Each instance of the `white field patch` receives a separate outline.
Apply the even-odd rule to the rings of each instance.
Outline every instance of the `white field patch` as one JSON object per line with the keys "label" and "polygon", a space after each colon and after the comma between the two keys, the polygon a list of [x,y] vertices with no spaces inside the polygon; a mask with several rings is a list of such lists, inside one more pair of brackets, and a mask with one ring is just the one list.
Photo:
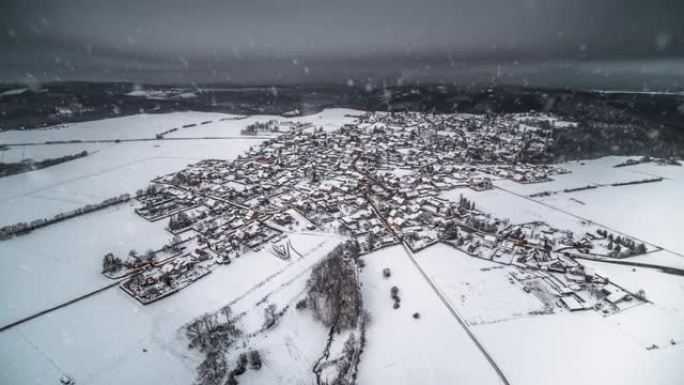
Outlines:
{"label": "white field patch", "polygon": [[557,229],[567,229],[580,236],[586,232],[592,232],[596,230],[597,226],[584,223],[575,217],[542,205],[534,201],[497,189],[486,190],[480,192],[465,188],[461,188],[443,192],[441,197],[458,203],[460,194],[474,203],[476,208],[501,219],[509,219],[514,224],[519,224],[537,221],[542,221]]}
{"label": "white field patch", "polygon": [[[495,181],[495,185],[518,194],[527,196],[544,191],[559,192],[548,196],[534,199],[557,208],[660,247],[664,247],[680,254],[684,253],[684,239],[678,233],[684,213],[684,201],[680,196],[684,188],[684,167],[660,165],[653,163],[648,163],[618,168],[612,167],[634,157],[611,156],[593,160],[566,162],[558,165],[572,172],[568,174],[553,176],[554,180],[550,182],[526,185],[504,180]],[[548,212],[543,207],[535,208],[530,204],[502,194],[487,192],[480,195],[484,206],[495,208],[511,218],[534,218],[534,211]],[[659,182],[621,186],[610,186],[611,183],[621,183],[656,178],[666,178]],[[599,185],[596,189],[564,193],[564,189],[582,187],[588,185]],[[470,195],[477,203],[479,195]],[[548,213],[555,219],[559,214]],[[511,204],[511,199],[515,200],[515,204]],[[464,195],[470,193],[464,190]]]}
{"label": "white field patch", "polygon": [[536,114],[532,115],[527,113],[516,113],[511,115],[511,118],[518,121],[524,121],[528,120],[537,121],[546,121],[558,128],[573,127],[578,124],[575,122],[562,121],[557,117],[545,114]]}
{"label": "white field patch", "polygon": [[[258,290],[243,298],[232,306],[233,312],[245,312],[240,324],[244,334],[253,334],[234,343],[225,353],[230,369],[234,368],[239,355],[253,349],[259,351],[264,364],[260,370],[249,370],[240,377],[240,383],[251,384],[274,384],[315,383],[315,377],[312,369],[323,352],[328,335],[328,329],[320,322],[314,319],[311,311],[295,309],[296,302],[304,298],[306,293],[306,283],[310,276],[310,268],[323,257],[334,245],[334,241],[328,243],[316,254],[316,258],[297,274],[288,274],[287,277],[279,278],[277,284],[270,285],[268,290]],[[289,307],[282,318],[270,330],[260,331],[264,323],[264,309],[271,305],[275,305],[277,311]]]}
{"label": "white field patch", "polygon": [[633,172],[647,175],[658,176],[679,181],[680,182],[684,182],[684,166],[676,166],[660,165],[656,163],[644,163],[636,165],[625,167],[627,169]]}
{"label": "white field patch", "polygon": [[544,304],[532,294],[526,293],[517,281],[511,282],[510,267],[473,257],[453,248],[443,244],[437,244],[417,254],[416,259],[421,266],[469,324],[472,325],[505,321],[515,318],[530,317],[529,312],[544,311]]}
{"label": "white field patch", "polygon": [[[571,211],[575,214],[653,244],[684,254],[684,239],[681,235],[681,224],[684,217],[684,202],[682,198],[684,190],[684,179],[666,179],[660,182],[640,184],[616,187],[609,187],[572,193],[572,197],[585,203],[578,204],[564,196],[553,196],[541,199],[546,203],[561,209]],[[648,178],[642,175],[639,179]]]}
{"label": "white field patch", "polygon": [[[246,117],[234,116],[227,116],[225,120],[215,119],[210,123],[202,124],[192,127],[180,129],[167,135],[168,138],[206,137],[239,136],[242,129],[251,124],[258,122],[265,122],[272,119],[283,122],[309,123],[316,128],[321,127],[327,131],[331,131],[336,130],[345,124],[354,122],[355,118],[351,116],[365,113],[357,110],[338,108],[326,109],[318,113],[310,115],[293,117],[286,117],[270,115],[255,115]],[[258,136],[269,134],[257,134]]]}
{"label": "white field patch", "polygon": [[18,95],[28,91],[28,89],[26,88],[19,88],[17,89],[11,89],[6,91],[0,92],[0,97],[5,96],[7,96]]}
{"label": "white field patch", "polygon": [[106,140],[152,138],[158,133],[174,128],[180,128],[184,125],[191,124],[199,124],[203,121],[216,120],[223,118],[233,118],[237,115],[217,113],[189,111],[158,114],[141,114],[111,118],[94,121],[63,124],[49,127],[29,130],[12,130],[0,132],[0,143],[10,144],[17,143],[30,143],[50,141],[95,140]]}
{"label": "white field patch", "polygon": [[90,155],[113,145],[112,143],[67,143],[69,144],[39,145],[13,146],[5,150],[0,150],[0,162],[8,163],[19,162],[29,159],[36,161],[40,161],[50,158],[56,158],[80,153],[87,150]]}
{"label": "white field patch", "polygon": [[[387,172],[391,172],[395,177],[399,177],[400,178],[405,176],[414,174],[413,170],[398,168],[393,168],[395,169],[387,170]],[[385,172],[385,170],[380,170],[380,172]]]}
{"label": "white field patch", "polygon": [[247,139],[219,140],[165,141],[124,143],[114,145],[88,156],[44,169],[2,178],[0,185],[0,211],[4,214],[0,219],[0,226],[50,216],[65,211],[126,193],[134,194],[137,189],[146,187],[153,178],[179,170],[192,163],[208,158],[233,159],[251,147],[259,144],[261,140]]}
{"label": "white field patch", "polygon": [[[652,301],[654,306],[668,311],[678,318],[684,321],[684,277],[677,275],[663,273],[655,269],[643,268],[613,264],[590,261],[582,261],[585,265],[593,268],[599,273],[608,277],[612,280],[631,291],[636,292],[640,289],[645,290],[645,295],[648,300]],[[684,333],[684,325],[679,331]]]}
{"label": "white field patch", "polygon": [[663,273],[653,269],[640,268],[587,261],[587,265],[602,273],[629,290],[637,291],[643,288],[646,298],[653,303],[639,306],[626,312],[622,312],[607,318],[620,330],[645,349],[650,347],[657,346],[659,350],[667,349],[676,351],[680,359],[684,359],[684,277],[676,275]]}
{"label": "white field patch", "polygon": [[[630,158],[622,156],[609,156],[591,160],[572,161],[554,165],[570,171],[570,173],[557,175],[552,175],[552,181],[540,183],[522,184],[509,180],[502,179],[495,182],[494,184],[501,187],[519,194],[526,195],[547,191],[553,192],[582,187],[589,185],[608,185],[612,183],[620,183],[650,178],[654,176],[637,173],[635,167],[629,167],[613,168],[614,165],[621,163]],[[571,196],[575,193],[567,193],[565,195]]]}
{"label": "white field patch", "polygon": [[[358,382],[362,384],[390,383],[395,384],[445,384],[452,383],[475,384],[493,384],[501,382],[495,372],[449,311],[432,290],[401,247],[395,246],[378,251],[363,257],[366,264],[361,273],[364,308],[370,312],[372,319],[367,330],[367,345],[361,357]],[[394,309],[390,291],[393,286],[398,286],[401,308]],[[390,268],[391,277],[384,279],[382,270]],[[416,312],[420,314],[419,320],[411,316]]]}
{"label": "white field patch", "polygon": [[[250,350],[258,350],[264,363],[260,370],[249,370],[240,377],[240,383],[253,384],[274,384],[313,383],[315,378],[312,369],[323,352],[327,338],[328,330],[324,325],[315,319],[310,311],[295,309],[296,302],[304,298],[306,293],[306,286],[312,267],[321,260],[342,240],[336,237],[318,236],[303,234],[293,234],[289,237],[294,245],[305,257],[295,256],[287,270],[268,277],[263,281],[230,302],[234,314],[240,315],[239,327],[244,335],[225,351],[229,369],[234,369],[240,353],[246,353]],[[269,306],[275,306],[277,312],[288,307],[284,315],[271,329],[264,330],[264,311]],[[201,364],[195,352],[191,351],[190,356],[193,366]],[[179,346],[180,353],[186,348]],[[178,341],[186,341],[181,336]],[[263,251],[258,254],[267,255]]]}
{"label": "white field patch", "polygon": [[581,262],[633,293],[644,288],[647,297],[653,304],[646,303],[606,317],[592,311],[576,312],[563,312],[550,316],[514,319],[506,322],[476,325],[473,330],[500,364],[512,383],[539,384],[564,384],[591,383],[614,384],[677,384],[684,373],[680,364],[684,357],[684,277],[662,273],[656,270],[588,261]]}
{"label": "white field patch", "polygon": [[628,337],[609,320],[594,312],[561,313],[554,316],[512,320],[507,322],[475,326],[473,330],[501,366],[512,384],[540,385],[551,384],[568,385],[596,383],[608,385],[643,384],[675,384],[681,382],[683,349],[667,349],[647,350],[637,342]]}
{"label": "white field patch", "polygon": [[296,122],[310,123],[315,127],[320,127],[329,132],[336,130],[346,124],[355,122],[357,118],[353,117],[366,113],[364,111],[342,108],[333,108],[329,109],[326,109],[316,114],[290,118],[279,118],[282,120],[288,120]]}
{"label": "white field patch", "polygon": [[134,90],[125,94],[125,95],[139,97],[152,100],[184,99],[193,98],[197,97],[197,93],[190,91],[186,91],[178,89],[174,89],[170,90]]}
{"label": "white field patch", "polygon": [[0,383],[5,384],[54,384],[58,382],[63,373],[46,357],[39,352],[22,333],[16,330],[8,330],[0,334]]}
{"label": "white field patch", "polygon": [[56,199],[35,194],[35,195],[20,196],[5,200],[0,199],[0,209],[3,215],[0,218],[0,226],[4,226],[14,224],[20,222],[28,222],[43,217],[52,217],[59,213],[72,210],[86,205],[89,202],[73,199]]}
{"label": "white field patch", "polygon": [[98,289],[114,282],[101,274],[103,256],[110,251],[124,259],[132,248],[142,253],[149,249],[157,250],[167,243],[172,236],[164,230],[167,220],[151,223],[139,217],[134,211],[134,203],[125,203],[58,223],[9,240],[0,241],[0,270],[0,301],[2,308],[0,312],[0,325],[4,325]]}
{"label": "white field patch", "polygon": [[[588,180],[601,181],[613,173],[621,176],[604,182],[640,180],[657,177],[656,172],[662,171],[663,181],[659,182],[621,186],[606,186],[595,189],[528,199],[513,193],[526,195],[536,191],[556,191],[565,187],[555,181],[530,185],[521,185],[508,181],[497,181],[496,184],[510,191],[495,189],[478,192],[467,189],[455,189],[443,193],[442,197],[452,200],[457,200],[461,194],[476,203],[476,207],[499,218],[509,218],[512,223],[523,223],[533,221],[543,221],[556,228],[570,230],[579,236],[587,232],[593,232],[602,226],[655,246],[663,247],[677,253],[684,253],[684,238],[679,235],[680,222],[684,216],[684,200],[679,197],[684,189],[684,167],[670,166],[659,166],[651,164],[618,168],[611,167],[627,158],[610,157],[586,162],[584,169],[592,162],[597,178]],[[584,175],[591,176],[591,171],[583,170]],[[556,176],[562,178],[572,174]],[[567,185],[578,187],[576,183]],[[532,191],[526,186],[534,186]],[[642,171],[635,169],[642,166]]]}
{"label": "white field patch", "polygon": [[[313,318],[310,312],[301,312],[294,309],[294,303],[292,306],[278,323],[276,327],[268,332],[249,340],[249,349],[256,349],[260,352],[263,362],[263,367],[259,370],[249,370],[240,377],[240,384],[304,384],[315,383],[315,376],[312,369],[318,359],[321,355],[326,343],[328,330],[318,321]],[[235,366],[239,349],[228,355],[228,361],[231,368]],[[300,281],[305,282],[306,278]]]}
{"label": "white field patch", "polygon": [[636,262],[655,265],[660,266],[672,267],[684,270],[684,257],[664,250],[631,257],[629,259],[630,262]]}
{"label": "white field patch", "polygon": [[[336,238],[297,234],[292,234],[292,243],[305,256],[286,262],[273,256],[265,250],[257,253],[249,253],[235,260],[229,265],[216,267],[212,273],[181,291],[161,301],[145,306],[141,305],[118,288],[111,289],[11,329],[27,337],[18,343],[17,351],[26,351],[26,359],[36,363],[37,369],[51,376],[54,372],[44,368],[46,359],[81,384],[161,383],[191,384],[195,376],[195,368],[202,358],[196,351],[188,351],[181,327],[205,312],[213,312],[227,304],[232,304],[236,313],[249,310],[259,300],[270,294],[274,297],[291,280],[306,279],[308,271],[340,241]],[[22,365],[3,367],[3,374],[7,383],[42,384],[40,376],[26,378]],[[301,321],[301,328],[292,330],[291,341],[297,341],[315,325]],[[264,358],[266,367],[271,356],[267,353]],[[255,326],[246,321],[244,327],[248,329]],[[51,383],[60,379],[52,376]],[[5,357],[10,354],[0,350]]]}

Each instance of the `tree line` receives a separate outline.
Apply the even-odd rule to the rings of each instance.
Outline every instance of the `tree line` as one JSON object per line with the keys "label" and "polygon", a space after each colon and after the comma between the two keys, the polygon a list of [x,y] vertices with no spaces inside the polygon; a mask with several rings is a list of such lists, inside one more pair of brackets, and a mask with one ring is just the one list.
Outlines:
{"label": "tree line", "polygon": [[95,211],[103,209],[107,207],[125,202],[131,199],[130,195],[126,193],[118,196],[106,199],[101,202],[94,204],[89,204],[70,211],[59,213],[50,218],[42,218],[34,220],[30,222],[21,222],[0,228],[0,240],[4,240],[16,236],[26,234],[34,230],[68,219]]}
{"label": "tree line", "polygon": [[34,161],[31,159],[27,159],[20,162],[7,163],[0,162],[0,177],[4,177],[30,171],[41,169],[87,156],[89,152],[85,151],[76,154],[53,158],[49,158],[39,161]]}
{"label": "tree line", "polygon": [[359,244],[354,241],[348,241],[334,248],[324,260],[314,267],[308,282],[307,305],[314,313],[315,317],[327,327],[339,330],[356,327],[362,307],[362,299],[357,271],[357,261],[359,253]]}

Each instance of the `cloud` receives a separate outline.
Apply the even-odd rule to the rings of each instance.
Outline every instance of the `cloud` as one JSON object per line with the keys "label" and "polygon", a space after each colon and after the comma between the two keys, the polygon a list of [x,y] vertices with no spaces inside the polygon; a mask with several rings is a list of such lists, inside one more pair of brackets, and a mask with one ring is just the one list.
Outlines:
{"label": "cloud", "polygon": [[[553,63],[587,60],[635,60],[684,58],[683,2],[675,0],[601,0],[357,0],[335,1],[303,0],[150,0],[146,1],[128,0],[111,1],[97,0],[11,0],[4,2],[0,23],[6,30],[0,36],[0,47],[6,54],[0,61],[0,80],[11,81],[30,73],[41,79],[120,80],[152,75],[164,81],[275,81],[324,80],[323,71],[337,63],[347,66],[346,71],[336,68],[335,82],[345,77],[390,77],[409,72],[426,72],[431,67],[440,67],[444,58],[453,66],[482,67],[501,65],[507,70],[515,62]],[[294,59],[306,64],[307,74],[303,66],[291,65]]]}

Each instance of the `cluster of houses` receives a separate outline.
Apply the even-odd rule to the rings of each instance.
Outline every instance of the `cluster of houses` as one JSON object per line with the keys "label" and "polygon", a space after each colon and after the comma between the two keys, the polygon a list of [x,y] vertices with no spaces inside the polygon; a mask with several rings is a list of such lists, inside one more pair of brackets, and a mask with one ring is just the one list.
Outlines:
{"label": "cluster of houses", "polygon": [[142,268],[128,279],[122,282],[120,287],[143,304],[149,304],[174,293],[186,287],[195,281],[205,276],[211,272],[210,268],[214,263],[214,256],[205,248],[198,247],[176,257],[160,263],[151,263]]}
{"label": "cluster of houses", "polygon": [[[178,172],[154,179],[151,186],[136,195],[141,206],[135,212],[149,221],[165,220],[169,222],[168,230],[181,240],[185,251],[160,263],[150,263],[139,269],[121,287],[144,303],[161,298],[208,274],[215,265],[227,263],[250,250],[259,250],[285,238],[288,231],[315,231],[334,232],[355,239],[363,253],[402,243],[416,252],[441,241],[476,257],[487,259],[521,269],[581,278],[584,285],[609,285],[557,249],[574,245],[572,234],[550,228],[540,223],[515,226],[481,211],[465,198],[456,203],[440,197],[442,191],[463,188],[479,191],[490,189],[494,179],[508,179],[521,183],[547,182],[553,175],[566,172],[559,168],[533,162],[542,157],[551,140],[548,126],[533,127],[511,118],[453,114],[439,115],[412,113],[367,113],[357,117],[356,122],[330,132],[307,125],[273,121],[251,126],[251,130],[277,131],[281,133],[233,160],[204,160]],[[282,255],[282,246],[275,254]]]}
{"label": "cluster of houses", "polygon": [[469,210],[468,217],[480,216],[489,220],[490,225],[473,226],[474,222],[470,220],[461,221],[456,228],[448,233],[443,242],[475,257],[510,266],[511,282],[515,281],[521,284],[526,292],[534,294],[551,309],[555,306],[573,311],[592,309],[607,315],[623,310],[643,301],[638,295],[626,291],[578,262],[575,257],[583,253],[587,236],[577,239],[572,232],[554,228],[543,222],[536,222],[514,225],[488,216],[475,210]]}
{"label": "cluster of houses", "polygon": [[301,122],[281,121],[273,119],[264,122],[257,122],[250,124],[244,128],[241,132],[244,135],[271,134],[285,132],[296,129],[306,129],[314,126],[310,123]]}

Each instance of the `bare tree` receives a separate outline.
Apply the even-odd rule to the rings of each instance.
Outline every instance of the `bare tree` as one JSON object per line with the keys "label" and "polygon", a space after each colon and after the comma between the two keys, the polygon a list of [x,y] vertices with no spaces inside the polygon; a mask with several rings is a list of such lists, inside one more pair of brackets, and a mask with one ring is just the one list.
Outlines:
{"label": "bare tree", "polygon": [[103,259],[103,264],[102,273],[112,273],[117,271],[123,266],[121,259],[117,258],[111,253],[107,253]]}
{"label": "bare tree", "polygon": [[264,311],[264,322],[263,327],[264,329],[268,329],[272,327],[276,324],[278,315],[276,313],[277,308],[275,304],[271,304],[265,308]]}
{"label": "bare tree", "polygon": [[198,375],[197,379],[197,383],[203,385],[219,385],[227,373],[227,364],[223,352],[217,351],[210,351],[207,355],[202,363],[198,366],[197,371]]}
{"label": "bare tree", "polygon": [[361,296],[357,274],[358,243],[353,242],[347,242],[332,250],[324,261],[318,264],[313,270],[308,284],[309,288],[308,297],[308,307],[312,309],[319,320],[328,327],[335,327],[339,329],[343,329],[356,326],[361,307]]}
{"label": "bare tree", "polygon": [[209,345],[211,331],[215,329],[217,324],[214,314],[205,313],[186,327],[186,334],[190,341],[190,348],[198,347],[202,350],[205,350]]}
{"label": "bare tree", "polygon": [[260,369],[262,365],[262,361],[261,356],[258,350],[253,350],[249,352],[249,355],[250,367],[255,370],[259,370]]}

